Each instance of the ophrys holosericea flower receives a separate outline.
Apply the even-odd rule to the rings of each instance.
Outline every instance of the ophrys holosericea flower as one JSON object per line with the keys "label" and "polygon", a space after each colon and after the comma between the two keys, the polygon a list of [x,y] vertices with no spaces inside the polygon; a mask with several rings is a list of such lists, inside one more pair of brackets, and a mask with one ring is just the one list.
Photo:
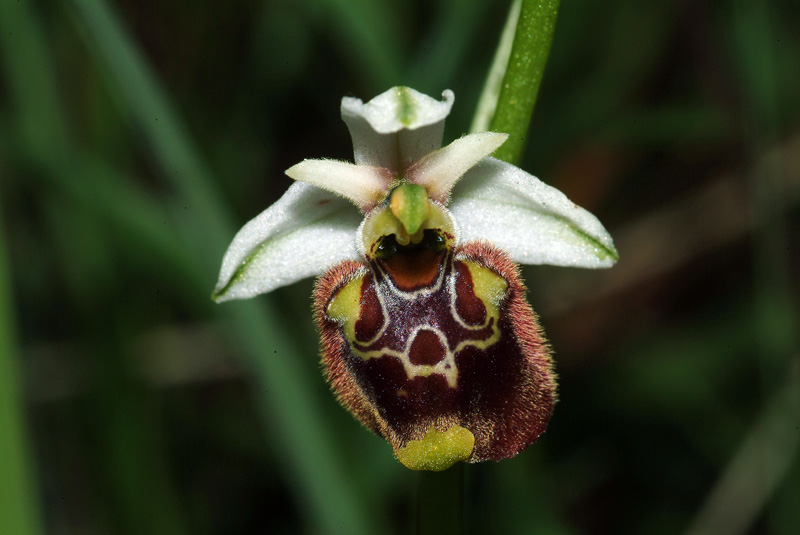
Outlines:
{"label": "ophrys holosericea flower", "polygon": [[459,461],[497,460],[514,456],[536,440],[546,428],[556,400],[556,381],[548,344],[527,299],[517,263],[601,268],[613,265],[618,257],[611,238],[596,218],[530,174],[490,156],[507,138],[507,134],[486,132],[467,135],[441,148],[444,123],[455,97],[446,90],[441,102],[409,88],[395,87],[367,102],[344,97],[340,111],[354,141],[355,163],[326,160],[305,160],[285,172],[297,182],[274,204],[240,229],[225,255],[214,297],[218,301],[251,297],[310,276],[320,275],[314,294],[315,319],[321,334],[322,362],[331,386],[341,403],[366,426],[389,442],[400,462],[413,469],[442,470]]}

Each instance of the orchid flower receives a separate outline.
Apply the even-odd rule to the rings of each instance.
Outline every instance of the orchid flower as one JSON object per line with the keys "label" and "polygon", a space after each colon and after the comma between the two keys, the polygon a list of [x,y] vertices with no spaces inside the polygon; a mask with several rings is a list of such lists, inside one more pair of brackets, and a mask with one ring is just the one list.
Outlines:
{"label": "orchid flower", "polygon": [[512,457],[537,440],[548,424],[556,399],[556,380],[549,347],[527,298],[517,263],[599,268],[612,266],[618,258],[610,235],[593,215],[573,203],[562,193],[515,166],[490,157],[508,135],[489,132],[466,135],[441,148],[444,124],[455,99],[452,91],[443,91],[441,102],[407,87],[394,87],[366,103],[356,98],[343,98],[340,111],[354,144],[355,163],[307,159],[285,171],[295,182],[280,199],[240,229],[224,256],[214,300],[246,299],[311,276],[319,276],[314,293],[314,313],[321,336],[323,370],[340,402],[364,425],[390,443],[398,460],[411,469],[442,470],[459,461],[474,462]]}

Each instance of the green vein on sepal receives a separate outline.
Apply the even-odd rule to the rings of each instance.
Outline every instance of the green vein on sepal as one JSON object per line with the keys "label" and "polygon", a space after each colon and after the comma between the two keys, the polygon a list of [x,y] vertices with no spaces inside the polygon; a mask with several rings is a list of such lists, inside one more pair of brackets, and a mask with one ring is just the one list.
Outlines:
{"label": "green vein on sepal", "polygon": [[597,252],[596,256],[601,260],[611,259],[615,264],[619,259],[619,254],[615,247],[611,246],[612,247],[607,246],[600,241],[569,222],[568,224],[573,231],[584,240],[593,244],[593,247]]}
{"label": "green vein on sepal", "polygon": [[412,124],[416,116],[416,102],[407,87],[402,86],[397,88],[397,93],[399,105],[398,110],[399,115],[398,118],[401,123],[406,126]]}
{"label": "green vein on sepal", "polygon": [[222,288],[213,290],[210,298],[216,302],[221,302],[229,291],[239,283],[243,282],[249,275],[248,271],[262,256],[267,255],[269,250],[274,248],[286,241],[291,240],[292,236],[303,231],[307,228],[325,220],[334,220],[342,214],[348,211],[340,209],[307,222],[303,225],[278,234],[259,243],[241,262],[229,278],[226,284]]}

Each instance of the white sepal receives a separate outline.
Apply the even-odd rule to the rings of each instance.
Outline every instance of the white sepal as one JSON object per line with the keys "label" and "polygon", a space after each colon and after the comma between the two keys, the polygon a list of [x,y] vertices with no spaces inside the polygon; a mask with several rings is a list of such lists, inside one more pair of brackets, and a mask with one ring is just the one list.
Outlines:
{"label": "white sepal", "polygon": [[524,264],[546,264],[590,268],[610,267],[617,261],[618,255],[611,237],[595,216],[572,202],[563,193],[516,167],[493,158],[487,158],[465,174],[452,191],[453,202],[448,209],[461,226],[461,242],[481,240],[488,241],[507,252],[516,262]]}
{"label": "white sepal", "polygon": [[395,87],[364,103],[358,98],[346,97],[341,100],[341,115],[350,132],[353,144],[356,164],[384,167],[399,175],[410,165],[427,154],[441,147],[445,119],[449,114],[455,98],[451,90],[442,92],[443,101],[438,101],[413,89],[405,87]]}
{"label": "white sepal", "polygon": [[410,167],[405,175],[408,180],[425,188],[431,198],[446,205],[451,190],[458,180],[471,168],[486,157],[490,155],[508,139],[508,134],[502,133],[485,132],[467,135],[456,140],[444,147],[427,155]]}
{"label": "white sepal", "polygon": [[245,225],[236,235],[224,256],[218,282],[212,297],[218,302],[252,297],[321,273],[341,261],[358,258],[354,238],[362,216],[346,201],[328,192],[304,183],[294,183],[278,201]]}
{"label": "white sepal", "polygon": [[327,159],[307,159],[284,171],[288,176],[295,180],[308,183],[351,200],[365,212],[369,210],[386,196],[386,191],[392,178],[386,169]]}

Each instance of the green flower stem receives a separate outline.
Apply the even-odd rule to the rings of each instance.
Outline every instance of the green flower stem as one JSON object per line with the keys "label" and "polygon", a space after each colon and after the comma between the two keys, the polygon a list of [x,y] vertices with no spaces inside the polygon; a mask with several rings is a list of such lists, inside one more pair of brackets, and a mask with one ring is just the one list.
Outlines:
{"label": "green flower stem", "polygon": [[3,238],[2,217],[0,217],[0,480],[0,533],[23,535],[35,535],[42,532],[38,510],[37,495],[26,436],[25,428],[24,407],[20,385],[20,373],[16,349],[12,315],[10,278]]}
{"label": "green flower stem", "polygon": [[416,535],[455,535],[463,533],[463,487],[465,466],[463,462],[458,462],[449,469],[439,472],[421,471],[418,475],[418,484],[416,500]]}
{"label": "green flower stem", "polygon": [[525,146],[526,137],[553,38],[560,0],[522,0],[521,7],[508,63],[499,93],[496,107],[489,127],[491,131],[508,133],[511,137],[495,152],[494,156],[509,163],[518,164]]}

